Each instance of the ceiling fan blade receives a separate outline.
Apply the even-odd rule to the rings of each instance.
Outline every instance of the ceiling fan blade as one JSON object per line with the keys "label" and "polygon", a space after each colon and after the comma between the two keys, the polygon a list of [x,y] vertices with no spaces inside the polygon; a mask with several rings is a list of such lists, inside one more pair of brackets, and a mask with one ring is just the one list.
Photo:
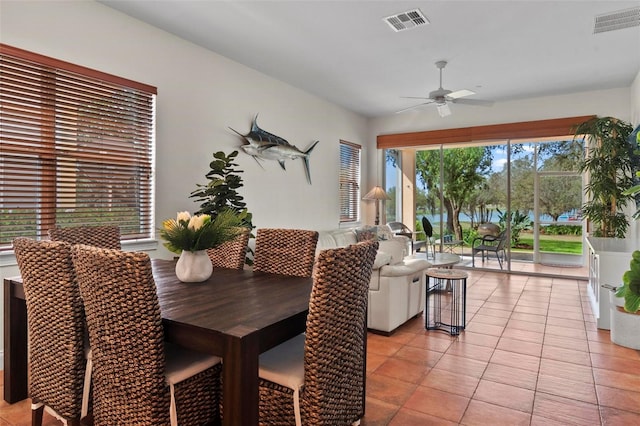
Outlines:
{"label": "ceiling fan blade", "polygon": [[466,89],[462,89],[462,90],[455,91],[450,93],[445,96],[450,99],[455,99],[473,95],[476,93],[474,92]]}
{"label": "ceiling fan blade", "polygon": [[426,105],[431,104],[434,102],[432,101],[428,102],[426,102],[412,106],[396,111],[396,113],[401,113]]}
{"label": "ceiling fan blade", "polygon": [[408,96],[403,96],[400,98],[407,99],[422,99],[427,100],[432,99],[428,97],[424,97]]}
{"label": "ceiling fan blade", "polygon": [[452,99],[451,102],[457,104],[462,104],[478,106],[485,106],[489,107],[493,105],[494,103],[493,101],[476,99]]}

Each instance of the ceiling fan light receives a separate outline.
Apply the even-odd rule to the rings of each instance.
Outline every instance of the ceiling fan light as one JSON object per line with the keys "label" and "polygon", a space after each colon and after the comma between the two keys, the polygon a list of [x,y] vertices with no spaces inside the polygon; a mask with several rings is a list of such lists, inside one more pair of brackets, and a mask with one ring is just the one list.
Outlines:
{"label": "ceiling fan light", "polygon": [[451,111],[449,107],[446,103],[442,104],[437,105],[437,109],[440,116],[441,117],[445,117],[451,115]]}

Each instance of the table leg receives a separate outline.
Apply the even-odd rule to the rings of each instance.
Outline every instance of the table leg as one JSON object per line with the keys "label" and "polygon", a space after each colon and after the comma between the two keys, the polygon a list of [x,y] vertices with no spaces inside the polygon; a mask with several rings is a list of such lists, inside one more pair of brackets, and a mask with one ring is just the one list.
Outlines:
{"label": "table leg", "polygon": [[9,280],[4,280],[4,400],[11,404],[22,400],[28,397],[27,336],[27,321],[26,304],[25,300],[16,297],[14,288]]}
{"label": "table leg", "polygon": [[[223,425],[236,425],[249,426],[258,425],[259,415],[259,381],[258,377],[259,357],[259,348],[258,343],[255,339],[230,337],[223,356]],[[225,359],[233,361],[225,363]]]}

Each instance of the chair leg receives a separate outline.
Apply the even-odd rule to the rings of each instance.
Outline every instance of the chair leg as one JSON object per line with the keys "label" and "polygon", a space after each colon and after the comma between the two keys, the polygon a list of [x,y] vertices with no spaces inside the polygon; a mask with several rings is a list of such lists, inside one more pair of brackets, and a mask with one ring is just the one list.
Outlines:
{"label": "chair leg", "polygon": [[44,405],[41,403],[37,404],[32,404],[32,426],[42,426],[43,419]]}

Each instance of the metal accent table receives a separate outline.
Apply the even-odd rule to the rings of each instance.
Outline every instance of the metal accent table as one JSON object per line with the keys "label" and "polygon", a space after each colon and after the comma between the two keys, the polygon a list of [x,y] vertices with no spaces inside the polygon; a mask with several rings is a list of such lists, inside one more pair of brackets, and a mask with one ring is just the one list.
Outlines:
{"label": "metal accent table", "polygon": [[[445,331],[452,335],[459,335],[461,330],[464,330],[466,325],[466,283],[468,276],[466,272],[452,269],[434,268],[430,268],[426,270],[427,285],[427,290],[425,293],[425,329],[430,330],[440,330]],[[448,316],[449,318],[448,323],[444,322]]]}

